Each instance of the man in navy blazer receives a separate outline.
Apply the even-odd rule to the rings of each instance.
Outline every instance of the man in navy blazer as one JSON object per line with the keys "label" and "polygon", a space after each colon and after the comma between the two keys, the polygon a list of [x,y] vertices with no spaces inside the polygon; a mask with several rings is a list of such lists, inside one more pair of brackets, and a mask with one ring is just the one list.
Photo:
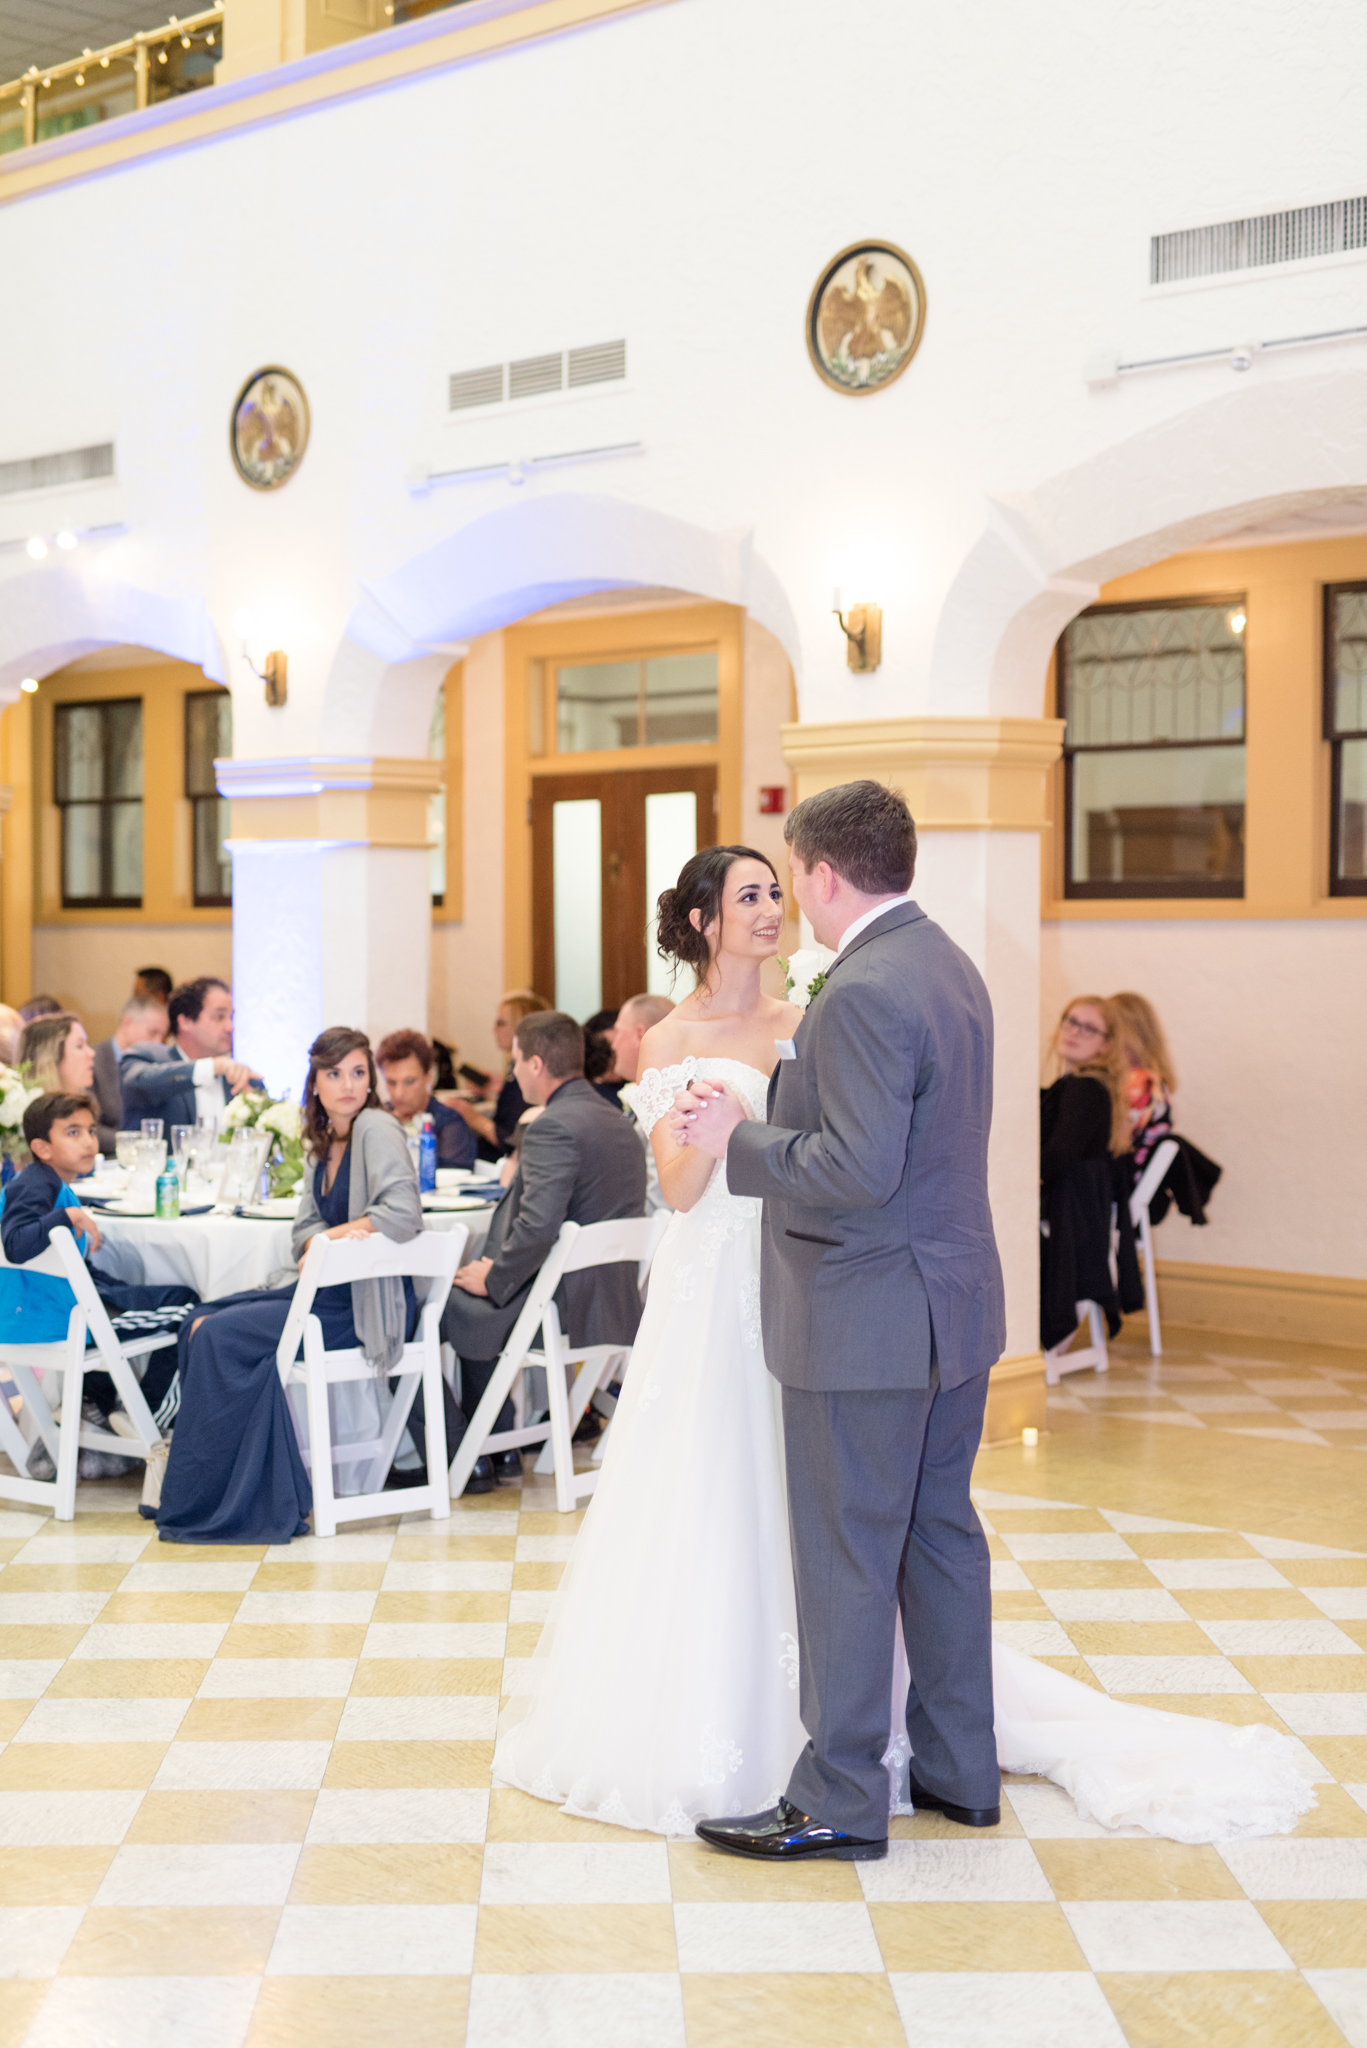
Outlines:
{"label": "man in navy blazer", "polygon": [[220,1118],[231,1097],[262,1080],[255,1071],[232,1057],[233,1007],[230,988],[216,977],[203,976],[174,990],[167,1008],[173,1044],[146,1043],[128,1048],[120,1065],[123,1129],[137,1130],[143,1118],[161,1118],[168,1132],[174,1124],[193,1125],[202,1117]]}

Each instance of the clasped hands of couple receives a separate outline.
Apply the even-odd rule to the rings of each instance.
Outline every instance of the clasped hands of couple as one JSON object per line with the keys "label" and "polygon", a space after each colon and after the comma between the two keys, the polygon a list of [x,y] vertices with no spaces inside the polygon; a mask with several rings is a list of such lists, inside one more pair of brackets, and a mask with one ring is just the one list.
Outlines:
{"label": "clasped hands of couple", "polygon": [[696,1078],[676,1096],[668,1121],[669,1135],[678,1146],[691,1146],[718,1160],[724,1160],[731,1134],[740,1123],[746,1121],[746,1111],[739,1097],[728,1084]]}

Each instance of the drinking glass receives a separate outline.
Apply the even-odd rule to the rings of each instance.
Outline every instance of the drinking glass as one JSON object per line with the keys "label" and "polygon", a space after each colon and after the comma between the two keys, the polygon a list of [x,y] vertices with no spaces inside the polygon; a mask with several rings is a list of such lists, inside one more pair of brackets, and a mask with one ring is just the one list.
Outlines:
{"label": "drinking glass", "polygon": [[171,1129],[171,1146],[177,1173],[183,1189],[188,1175],[196,1132],[196,1125],[173,1125]]}
{"label": "drinking glass", "polygon": [[140,1128],[142,1139],[147,1140],[161,1140],[164,1136],[164,1119],[148,1118],[142,1120]]}
{"label": "drinking glass", "polygon": [[137,1133],[129,1131],[120,1131],[116,1138],[116,1160],[119,1167],[131,1174],[137,1163],[138,1147],[141,1141]]}

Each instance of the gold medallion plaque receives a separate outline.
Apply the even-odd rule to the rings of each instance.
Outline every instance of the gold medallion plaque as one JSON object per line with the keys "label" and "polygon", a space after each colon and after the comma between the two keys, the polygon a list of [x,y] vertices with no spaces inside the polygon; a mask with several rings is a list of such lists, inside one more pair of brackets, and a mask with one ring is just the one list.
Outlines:
{"label": "gold medallion plaque", "polygon": [[869,241],[850,245],[833,258],[819,278],[808,304],[806,330],[808,351],[817,374],[834,389],[850,395],[864,395],[885,388],[905,371],[920,344],[925,320],[925,290],[917,265],[906,252],[891,244]]}
{"label": "gold medallion plaque", "polygon": [[230,444],[234,464],[243,480],[253,489],[272,490],[284,484],[299,466],[309,438],[309,410],[302,387],[293,375],[279,366],[268,366],[251,375],[234,403],[230,431]]}

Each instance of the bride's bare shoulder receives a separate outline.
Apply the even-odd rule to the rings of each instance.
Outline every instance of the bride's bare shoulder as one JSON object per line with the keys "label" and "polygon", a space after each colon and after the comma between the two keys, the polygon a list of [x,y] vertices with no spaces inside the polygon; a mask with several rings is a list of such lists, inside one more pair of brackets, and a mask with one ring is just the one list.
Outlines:
{"label": "bride's bare shoulder", "polygon": [[670,1015],[651,1027],[641,1038],[638,1061],[638,1075],[652,1068],[661,1069],[680,1063],[687,1054],[686,1032]]}

